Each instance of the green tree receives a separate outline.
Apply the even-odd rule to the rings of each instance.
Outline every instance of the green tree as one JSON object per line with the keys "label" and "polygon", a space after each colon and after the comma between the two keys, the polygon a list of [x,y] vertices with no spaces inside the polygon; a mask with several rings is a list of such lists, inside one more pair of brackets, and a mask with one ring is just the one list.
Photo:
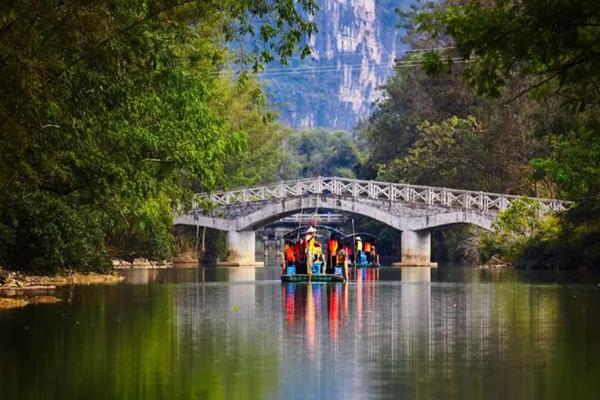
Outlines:
{"label": "green tree", "polygon": [[231,130],[244,133],[244,151],[230,152],[225,159],[225,168],[228,172],[227,186],[234,188],[274,182],[279,178],[287,156],[283,149],[283,144],[290,133],[289,129],[274,121],[275,115],[267,106],[267,100],[259,83],[253,79],[246,79],[236,83],[226,79],[217,82],[223,95],[215,100],[215,106],[224,116],[227,127]]}
{"label": "green tree", "polygon": [[242,58],[256,67],[278,55],[283,63],[295,51],[306,52],[302,40],[316,28],[308,19],[315,10],[314,1],[266,0],[176,2],[164,0],[70,2],[33,0],[4,2],[0,8],[0,133],[0,252],[0,264],[12,268],[48,269],[63,268],[98,268],[109,265],[111,256],[130,260],[140,256],[156,259],[169,257],[173,246],[171,223],[175,210],[190,204],[192,193],[222,186],[231,172],[226,169],[225,159],[243,151],[246,138],[245,127],[227,120],[227,110],[217,107],[218,99],[227,93],[216,77],[230,60],[225,42],[245,35],[256,37],[251,21],[256,17],[262,21],[257,39],[265,43],[259,52]]}
{"label": "green tree", "polygon": [[467,189],[484,189],[473,185],[479,185],[478,176],[484,168],[482,131],[481,127],[474,118],[461,119],[457,117],[452,117],[439,124],[425,122],[418,127],[417,137],[414,144],[410,147],[406,156],[395,160],[388,174],[401,177],[412,183],[454,187],[463,187]]}
{"label": "green tree", "polygon": [[480,253],[482,261],[486,262],[495,256],[514,263],[523,263],[521,259],[532,245],[532,241],[555,243],[559,230],[559,226],[557,218],[551,215],[542,216],[539,203],[525,198],[521,198],[512,202],[512,204],[497,217],[493,232],[482,234]]}
{"label": "green tree", "polygon": [[[549,114],[542,131],[551,135],[553,154],[535,162],[538,176],[550,180],[557,185],[559,195],[576,200],[576,204],[562,218],[560,240],[555,244],[562,254],[574,257],[560,257],[573,267],[582,263],[595,266],[600,260],[600,247],[597,237],[600,227],[600,213],[597,204],[600,193],[597,181],[600,160],[597,149],[600,138],[598,126],[600,99],[598,88],[600,53],[598,22],[600,18],[600,10],[594,0],[534,0],[512,1],[497,0],[482,2],[475,2],[441,7],[435,6],[427,11],[415,13],[414,20],[421,32],[434,37],[449,37],[454,45],[454,54],[469,62],[463,75],[478,92],[498,97],[503,96],[510,102],[527,95],[539,101],[556,100],[563,106],[558,116]],[[530,83],[515,93],[507,93],[507,85],[516,76]],[[429,58],[431,70],[440,70],[444,56],[431,54]]]}
{"label": "green tree", "polygon": [[[404,68],[400,67],[382,88],[383,92],[382,100],[378,103],[368,119],[360,124],[358,128],[360,145],[368,152],[361,166],[361,174],[363,178],[374,179],[377,175],[379,170],[384,169],[397,158],[403,157],[416,140],[417,132],[419,125],[426,121],[434,123],[440,122],[453,116],[468,117],[471,97],[465,85],[455,74],[441,74],[435,77],[429,77],[420,68]],[[407,56],[406,60],[413,60],[414,56]]]}
{"label": "green tree", "polygon": [[343,131],[330,132],[324,129],[308,129],[292,133],[285,142],[285,151],[288,157],[286,161],[287,165],[286,177],[338,176],[354,178],[354,168],[358,162],[360,154],[359,148],[350,133]]}
{"label": "green tree", "polygon": [[[480,92],[498,96],[514,74],[533,80],[532,85],[517,93],[514,97],[520,96],[532,89],[546,86],[562,96],[571,105],[582,107],[600,102],[600,93],[597,89],[597,83],[600,76],[600,31],[598,27],[600,11],[595,0],[525,0],[521,1],[499,0],[459,2],[453,5],[435,6],[430,10],[416,13],[415,19],[420,31],[432,36],[450,38],[455,48],[455,53],[469,62],[464,74],[470,83]],[[442,66],[440,54],[431,54],[429,59],[433,65]]]}

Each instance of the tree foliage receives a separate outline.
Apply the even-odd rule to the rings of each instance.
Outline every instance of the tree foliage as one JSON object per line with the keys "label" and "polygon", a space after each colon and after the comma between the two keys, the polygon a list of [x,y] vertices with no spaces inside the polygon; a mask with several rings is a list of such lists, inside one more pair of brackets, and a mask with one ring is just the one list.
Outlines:
{"label": "tree foliage", "polygon": [[283,144],[292,131],[274,120],[275,116],[267,105],[267,101],[262,88],[255,79],[246,79],[237,83],[225,79],[218,82],[223,95],[215,100],[215,106],[224,117],[226,125],[230,130],[244,132],[244,146],[243,151],[229,152],[225,155],[225,169],[227,173],[227,179],[226,186],[231,187],[238,187],[256,185],[260,183],[271,183],[277,180],[282,170],[286,155],[283,149]]}
{"label": "tree foliage", "polygon": [[[262,50],[250,57],[255,66],[277,55],[284,61],[315,28],[308,18],[315,8],[312,0],[174,1],[162,0],[69,2],[32,0],[3,2],[0,11],[0,165],[0,263],[10,268],[97,268],[108,265],[110,256],[130,260],[140,256],[156,259],[168,257],[172,249],[171,223],[175,208],[189,204],[192,192],[210,190],[227,182],[230,164],[225,161],[242,154],[253,120],[235,121],[228,110],[218,105],[221,98],[234,98],[240,91],[216,77],[231,59],[225,47],[226,40],[253,33],[248,22],[254,19],[270,33],[261,34]],[[254,119],[266,110],[257,107],[247,98],[238,100],[239,117],[244,100]]]}
{"label": "tree foliage", "polygon": [[482,128],[473,117],[462,119],[454,116],[440,123],[423,122],[418,128],[417,136],[414,144],[409,148],[405,157],[395,160],[388,173],[404,178],[409,182],[420,184],[425,182],[430,185],[454,187],[463,187],[467,189],[478,189],[470,186],[478,183],[477,175],[486,167],[487,162],[484,158],[482,135]]}
{"label": "tree foliage", "polygon": [[559,226],[557,218],[551,215],[542,215],[539,203],[535,201],[522,198],[513,201],[509,208],[500,213],[496,220],[492,233],[486,233],[482,235],[480,252],[482,261],[486,262],[496,256],[518,263],[534,240],[540,242],[550,243],[554,244],[559,231]]}
{"label": "tree foliage", "polygon": [[[481,92],[498,96],[514,74],[534,79],[532,86],[516,94],[519,96],[527,91],[547,84],[571,105],[581,107],[599,102],[598,80],[600,76],[600,11],[596,0],[525,0],[521,1],[503,0],[472,1],[441,7],[436,6],[431,10],[417,14],[415,22],[419,25],[419,30],[435,37],[445,36],[452,39],[457,54],[463,58],[471,61],[465,71],[468,81]],[[439,60],[439,55],[431,55]]]}
{"label": "tree foliage", "polygon": [[299,130],[292,133],[285,142],[285,153],[287,158],[281,177],[287,179],[320,176],[337,176],[354,178],[354,168],[358,162],[360,155],[359,147],[351,134],[345,131],[338,131],[330,132],[324,129],[316,129]]}
{"label": "tree foliage", "polygon": [[362,166],[362,177],[371,179],[376,177],[379,170],[385,169],[388,164],[405,155],[416,139],[418,128],[425,121],[433,123],[440,122],[453,116],[462,117],[468,117],[468,107],[471,102],[471,96],[466,87],[456,74],[441,74],[435,77],[429,77],[420,68],[398,68],[395,73],[382,87],[383,96],[367,120],[362,122],[358,128],[361,145],[368,151]]}
{"label": "tree foliage", "polygon": [[[449,38],[454,47],[452,56],[457,55],[467,62],[463,77],[480,93],[503,99],[511,105],[527,96],[538,104],[550,102],[562,106],[546,112],[545,118],[538,118],[536,122],[540,132],[548,136],[549,152],[536,158],[533,162],[535,177],[544,180],[557,188],[558,195],[576,202],[561,218],[559,234],[554,242],[528,238],[525,252],[534,265],[535,259],[546,260],[538,263],[564,266],[597,265],[600,260],[600,215],[597,204],[600,197],[600,189],[598,185],[600,158],[598,148],[600,141],[599,117],[600,93],[598,86],[600,59],[600,9],[594,0],[526,0],[520,1],[492,0],[483,2],[471,1],[432,7],[413,16],[420,33],[435,37]],[[528,84],[516,92],[509,91],[510,83],[517,77]],[[437,54],[429,57],[432,65],[443,65],[440,60],[448,57]]]}

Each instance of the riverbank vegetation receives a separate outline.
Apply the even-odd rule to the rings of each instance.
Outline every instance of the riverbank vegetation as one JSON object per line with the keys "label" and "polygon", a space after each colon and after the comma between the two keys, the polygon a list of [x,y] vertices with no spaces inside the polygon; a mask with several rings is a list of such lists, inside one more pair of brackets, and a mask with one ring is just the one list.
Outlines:
{"label": "riverbank vegetation", "polygon": [[[240,183],[251,183],[275,174],[264,154],[277,156],[279,126],[273,123],[262,99],[260,87],[244,74],[230,74],[232,62],[257,68],[276,57],[284,62],[294,53],[306,54],[305,38],[316,30],[309,18],[315,10],[314,1],[264,0],[187,1],[149,0],[119,2],[35,1],[8,2],[0,8],[0,265],[12,269],[47,271],[64,269],[97,270],[110,267],[110,259],[164,259],[173,254],[174,241],[170,226],[176,209],[190,205],[192,193]],[[232,55],[226,42],[247,37],[262,44],[260,50],[242,49]]]}
{"label": "riverbank vegetation", "polygon": [[[535,268],[593,266],[600,266],[600,95],[598,89],[600,54],[600,32],[597,27],[600,14],[596,2],[590,0],[526,1],[521,2],[499,1],[446,1],[402,15],[408,31],[408,42],[414,48],[437,48],[421,57],[425,64],[423,69],[398,69],[395,75],[384,87],[384,97],[370,117],[360,128],[361,140],[371,151],[360,170],[366,176],[413,183],[566,199],[575,202],[567,212],[540,220],[532,217],[540,212],[525,202],[518,202],[501,216],[493,233],[471,242],[480,246],[481,261],[486,262],[495,257],[515,265]],[[460,238],[472,238],[472,231],[461,227]],[[449,230],[442,235],[442,240],[456,234],[457,230]],[[405,60],[412,60],[416,55],[406,55]]]}

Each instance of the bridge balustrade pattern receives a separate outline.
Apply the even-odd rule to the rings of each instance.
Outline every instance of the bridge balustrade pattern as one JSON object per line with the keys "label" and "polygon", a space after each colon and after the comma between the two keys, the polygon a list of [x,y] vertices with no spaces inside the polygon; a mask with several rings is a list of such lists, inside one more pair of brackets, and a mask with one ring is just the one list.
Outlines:
{"label": "bridge balustrade pattern", "polygon": [[362,198],[429,205],[435,205],[447,207],[490,212],[498,212],[507,209],[513,201],[519,198],[526,198],[539,203],[541,212],[551,212],[564,210],[569,206],[569,202],[559,200],[511,195],[436,187],[362,180],[334,177],[319,177],[281,182],[276,184],[267,185],[237,190],[216,192],[211,194],[197,194],[198,205],[209,200],[214,206],[224,206],[236,204],[314,195]]}
{"label": "bridge balustrade pattern", "polygon": [[[402,231],[401,246],[401,265],[430,265],[431,229],[458,223],[468,223],[477,225],[485,229],[490,229],[498,213],[508,208],[516,199],[525,198],[539,204],[540,213],[559,212],[569,207],[569,202],[553,199],[536,198],[511,195],[436,187],[332,177],[316,177],[236,190],[197,195],[194,209],[189,215],[179,217],[175,223],[190,223],[227,231],[228,257],[233,265],[254,264],[254,230],[261,225],[306,209],[329,208],[368,216]],[[204,207],[209,204],[213,206],[212,211],[206,212]]]}

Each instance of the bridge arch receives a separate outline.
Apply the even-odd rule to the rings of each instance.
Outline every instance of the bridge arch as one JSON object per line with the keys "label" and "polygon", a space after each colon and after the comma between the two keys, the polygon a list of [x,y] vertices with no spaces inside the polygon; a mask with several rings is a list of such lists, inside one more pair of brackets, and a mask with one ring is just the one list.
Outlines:
{"label": "bridge arch", "polygon": [[195,214],[183,216],[176,219],[175,224],[198,225],[225,231],[239,231],[254,230],[285,217],[303,211],[319,209],[329,209],[362,215],[380,222],[400,231],[410,231],[427,230],[457,224],[472,224],[491,231],[493,222],[493,216],[470,210],[451,210],[442,208],[435,210],[427,209],[415,210],[415,206],[392,209],[389,202],[378,200],[370,200],[311,195],[311,196],[288,198],[277,201],[271,201],[255,203],[252,210],[235,218],[229,219]]}

